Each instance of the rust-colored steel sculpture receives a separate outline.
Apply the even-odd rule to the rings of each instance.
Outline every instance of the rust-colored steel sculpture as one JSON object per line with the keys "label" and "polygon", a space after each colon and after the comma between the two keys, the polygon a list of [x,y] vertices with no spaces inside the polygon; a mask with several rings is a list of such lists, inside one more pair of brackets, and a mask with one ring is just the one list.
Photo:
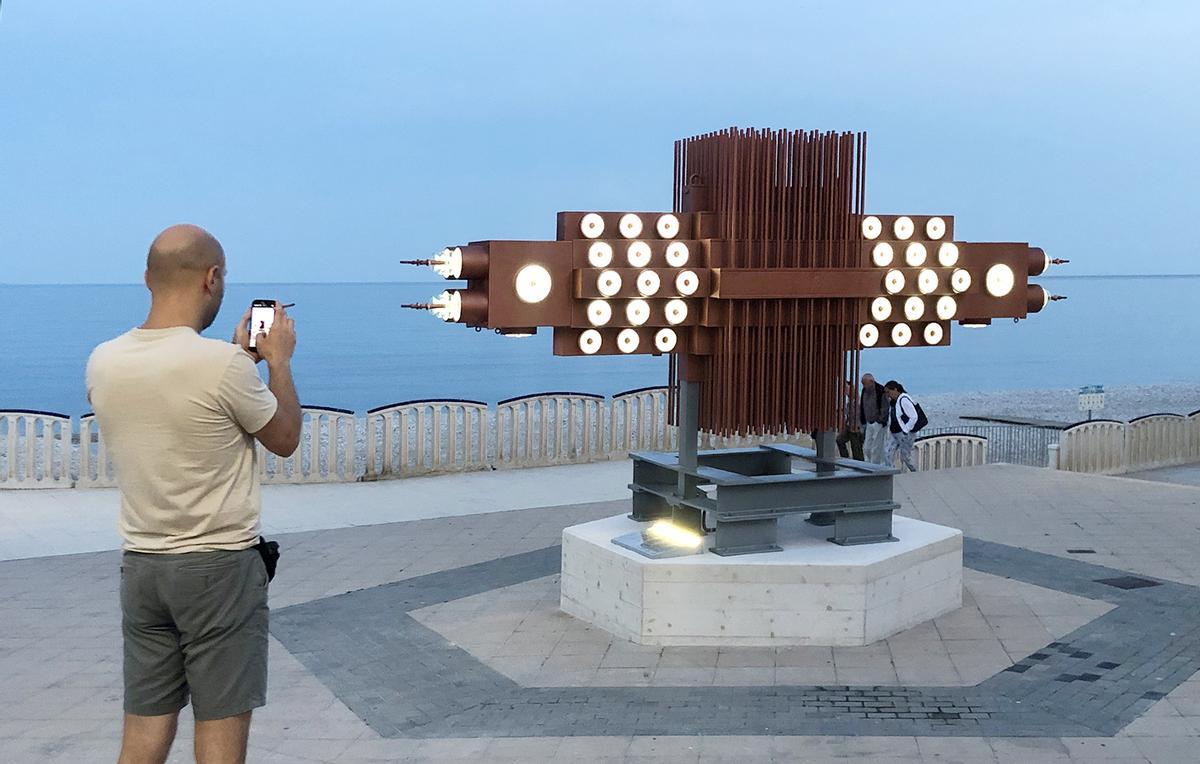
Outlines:
{"label": "rust-colored steel sculpture", "polygon": [[954,241],[953,218],[947,215],[869,215],[864,212],[866,134],[734,129],[676,142],[673,212],[559,212],[556,241],[484,241],[447,249],[430,260],[409,262],[431,266],[446,279],[467,280],[467,288],[449,290],[421,306],[443,319],[517,335],[552,326],[556,355],[671,353],[671,380],[698,382],[698,427],[718,434],[836,430],[842,416],[842,380],[857,378],[860,347],[948,346],[952,321],[975,326],[999,318],[1024,318],[1056,298],[1028,281],[1051,263],[1042,250],[1024,243],[977,243]]}

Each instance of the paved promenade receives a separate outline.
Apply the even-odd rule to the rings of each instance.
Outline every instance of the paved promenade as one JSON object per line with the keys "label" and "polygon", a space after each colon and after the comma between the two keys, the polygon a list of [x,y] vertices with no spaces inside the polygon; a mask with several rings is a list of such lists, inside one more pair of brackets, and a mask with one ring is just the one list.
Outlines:
{"label": "paved promenade", "polygon": [[[1200,487],[1000,466],[904,475],[896,481],[902,514],[964,529],[964,608],[864,648],[647,648],[619,640],[557,611],[557,544],[566,525],[627,511],[628,462],[339,486],[272,487],[265,490],[265,525],[283,546],[280,574],[271,587],[272,630],[269,704],[254,716],[251,762],[520,760],[525,761],[821,761],[852,757],[883,761],[1195,761],[1200,743]],[[0,493],[0,619],[0,761],[113,761],[118,747],[121,691],[114,492]],[[190,722],[186,710],[172,761],[190,761]]]}

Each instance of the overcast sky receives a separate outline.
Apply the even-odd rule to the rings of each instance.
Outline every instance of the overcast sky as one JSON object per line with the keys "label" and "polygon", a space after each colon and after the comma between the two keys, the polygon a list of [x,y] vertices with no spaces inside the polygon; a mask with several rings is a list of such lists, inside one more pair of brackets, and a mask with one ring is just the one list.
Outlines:
{"label": "overcast sky", "polygon": [[868,131],[868,206],[871,212],[953,213],[961,240],[1028,241],[1074,263],[1064,273],[1200,273],[1196,229],[1200,214],[1200,2],[707,2],[236,2],[1,0],[0,49],[0,282],[139,282],[146,246],[156,231],[179,220],[203,224],[224,242],[236,281],[389,281],[418,276],[395,260],[426,255],[444,245],[486,238],[553,238],[557,209],[669,209],[673,139],[731,125]]}

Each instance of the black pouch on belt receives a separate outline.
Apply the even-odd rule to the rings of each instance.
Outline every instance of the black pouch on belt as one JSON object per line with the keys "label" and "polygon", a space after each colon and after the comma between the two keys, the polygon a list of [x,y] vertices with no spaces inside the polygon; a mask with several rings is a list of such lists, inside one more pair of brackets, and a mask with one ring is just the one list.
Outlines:
{"label": "black pouch on belt", "polygon": [[268,541],[260,535],[260,539],[256,547],[264,563],[266,570],[269,582],[274,578],[276,571],[277,565],[280,555],[278,542],[272,541]]}

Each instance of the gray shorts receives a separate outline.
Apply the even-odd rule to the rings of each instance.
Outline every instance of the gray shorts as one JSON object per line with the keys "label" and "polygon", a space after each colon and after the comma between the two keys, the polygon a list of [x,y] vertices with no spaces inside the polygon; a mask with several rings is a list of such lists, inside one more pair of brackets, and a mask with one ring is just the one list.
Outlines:
{"label": "gray shorts", "polygon": [[120,592],[124,646],[125,712],[149,717],[176,712],[187,704],[190,693],[195,719],[205,721],[233,716],[266,704],[268,633],[267,574],[257,549],[244,550],[171,554],[123,553]]}

